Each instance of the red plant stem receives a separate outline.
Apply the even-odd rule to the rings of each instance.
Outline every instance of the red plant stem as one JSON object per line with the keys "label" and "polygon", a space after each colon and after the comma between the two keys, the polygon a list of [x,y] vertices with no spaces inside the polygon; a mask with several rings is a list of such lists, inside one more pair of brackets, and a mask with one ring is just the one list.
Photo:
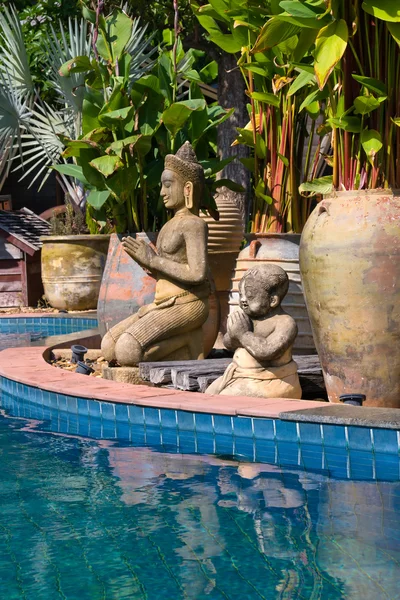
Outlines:
{"label": "red plant stem", "polygon": [[92,42],[92,46],[96,61],[99,61],[99,56],[96,45],[98,37],[99,23],[100,16],[102,13],[104,9],[104,4],[105,4],[104,0],[99,0],[98,3],[96,10],[96,21],[93,33]]}

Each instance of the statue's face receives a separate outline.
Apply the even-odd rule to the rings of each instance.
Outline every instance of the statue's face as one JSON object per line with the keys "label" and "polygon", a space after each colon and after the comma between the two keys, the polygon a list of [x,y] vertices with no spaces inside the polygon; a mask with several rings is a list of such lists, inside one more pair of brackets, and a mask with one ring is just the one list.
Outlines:
{"label": "statue's face", "polygon": [[239,285],[239,303],[241,308],[245,314],[252,318],[262,318],[268,315],[271,310],[279,305],[279,296],[271,295],[265,289],[259,281],[252,277],[247,277],[242,279]]}
{"label": "statue's face", "polygon": [[161,179],[162,186],[161,193],[165,207],[171,210],[176,210],[185,206],[184,185],[178,175],[169,169],[165,169],[162,174]]}

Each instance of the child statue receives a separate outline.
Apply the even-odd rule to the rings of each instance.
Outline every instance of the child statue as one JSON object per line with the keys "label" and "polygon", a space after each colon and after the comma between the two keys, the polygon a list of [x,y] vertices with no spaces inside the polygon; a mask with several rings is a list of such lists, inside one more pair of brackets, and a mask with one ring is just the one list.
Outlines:
{"label": "child statue", "polygon": [[166,208],[175,214],[162,228],[158,236],[156,249],[145,242],[131,237],[123,238],[122,244],[128,255],[153,274],[157,280],[154,303],[140,308],[138,312],[112,327],[103,338],[101,347],[103,355],[108,362],[116,360],[121,366],[134,366],[143,361],[204,359],[202,326],[208,318],[208,299],[210,292],[208,277],[207,244],[207,223],[197,215],[204,186],[204,171],[188,141],[174,155],[167,155],[161,180],[162,184],[161,195]]}
{"label": "child statue", "polygon": [[235,350],[233,361],[227,368],[224,374],[209,386],[205,393],[214,394],[271,398],[301,398],[302,393],[297,372],[297,365],[292,359],[292,349],[297,333],[297,326],[293,318],[282,309],[281,303],[287,292],[289,285],[288,276],[282,268],[271,264],[265,264],[251,268],[245,273],[239,285],[240,309],[229,316],[227,326],[227,333],[224,338],[224,344],[230,350]]}

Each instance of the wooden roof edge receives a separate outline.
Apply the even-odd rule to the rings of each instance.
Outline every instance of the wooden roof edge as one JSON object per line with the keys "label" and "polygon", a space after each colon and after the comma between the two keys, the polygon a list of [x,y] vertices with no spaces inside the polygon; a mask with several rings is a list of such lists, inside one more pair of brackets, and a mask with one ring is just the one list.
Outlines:
{"label": "wooden roof edge", "polygon": [[4,236],[7,241],[15,246],[24,252],[25,252],[31,256],[33,256],[36,252],[40,250],[40,246],[36,246],[29,242],[25,240],[23,240],[13,233],[9,232],[7,228],[4,225],[0,224],[0,235],[5,234]]}

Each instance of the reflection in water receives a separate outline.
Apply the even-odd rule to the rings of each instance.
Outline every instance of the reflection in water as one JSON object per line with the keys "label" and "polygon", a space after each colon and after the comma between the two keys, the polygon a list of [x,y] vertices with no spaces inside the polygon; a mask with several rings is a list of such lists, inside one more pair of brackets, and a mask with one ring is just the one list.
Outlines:
{"label": "reflection in water", "polygon": [[95,600],[102,598],[165,600],[194,599],[270,600],[309,599],[332,600],[398,598],[398,582],[400,558],[399,483],[332,480],[325,473],[281,468],[268,464],[239,462],[214,456],[182,455],[142,447],[122,446],[110,441],[99,442],[32,431],[36,422],[0,418],[0,451],[2,458],[0,477],[0,584],[3,590],[0,597],[48,600],[56,598]]}

